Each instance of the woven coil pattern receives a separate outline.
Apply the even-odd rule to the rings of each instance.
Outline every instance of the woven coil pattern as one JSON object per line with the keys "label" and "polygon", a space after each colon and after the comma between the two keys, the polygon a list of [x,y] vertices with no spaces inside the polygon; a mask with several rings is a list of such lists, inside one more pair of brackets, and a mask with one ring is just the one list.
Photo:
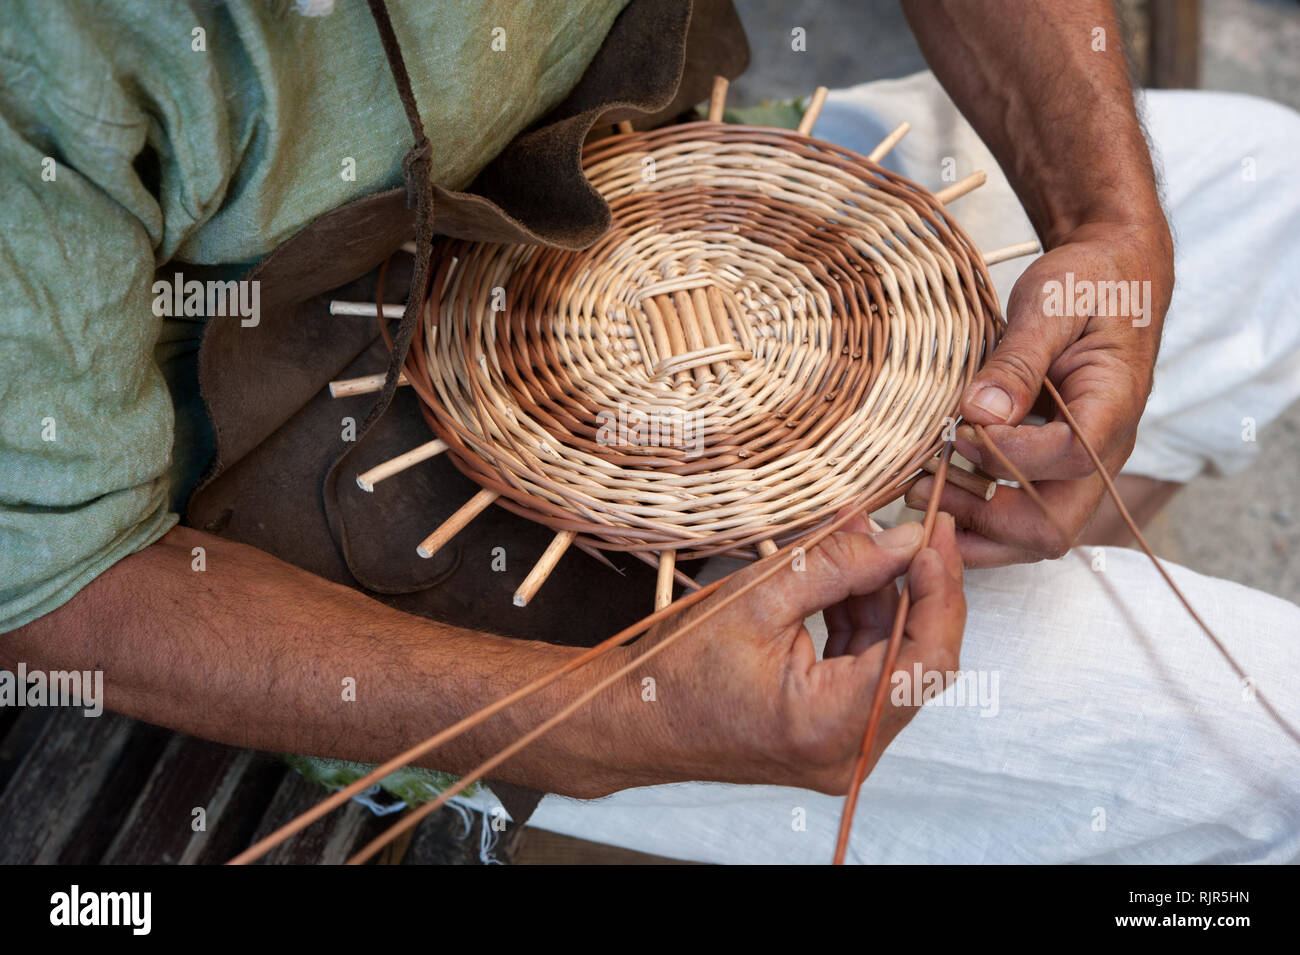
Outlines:
{"label": "woven coil pattern", "polygon": [[428,420],[458,468],[482,487],[500,493],[497,504],[604,550],[676,553],[681,558],[726,554],[753,557],[759,541],[787,542],[821,524],[846,505],[880,507],[902,494],[924,460],[938,452],[961,393],[1000,335],[1004,323],[981,254],[930,192],[848,150],[784,130],[700,122],[608,137],[584,149],[584,171],[612,209],[612,228],[599,242],[582,251],[449,240],[436,244],[431,294],[406,367]]}

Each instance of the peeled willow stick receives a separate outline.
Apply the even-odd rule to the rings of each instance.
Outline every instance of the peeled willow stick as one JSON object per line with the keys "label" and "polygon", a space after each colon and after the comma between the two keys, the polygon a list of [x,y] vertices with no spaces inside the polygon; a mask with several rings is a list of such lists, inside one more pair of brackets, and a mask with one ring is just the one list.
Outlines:
{"label": "peeled willow stick", "polygon": [[[846,852],[860,790],[878,733],[885,701],[900,649],[910,604],[910,586],[905,582],[902,588],[864,733],[843,809],[833,864],[842,866]],[[928,547],[938,511],[938,502],[948,475],[953,443],[949,442],[944,447],[937,468],[923,524],[922,548]]]}
{"label": "peeled willow stick", "polygon": [[897,127],[867,155],[868,162],[877,163],[907,134],[911,127],[909,122],[904,121]]}
{"label": "peeled willow stick", "polygon": [[827,98],[828,88],[824,86],[819,86],[815,90],[796,130],[799,135],[810,136],[813,128]]}
{"label": "peeled willow stick", "polygon": [[[331,397],[337,398],[377,392],[382,390],[386,377],[383,373],[333,381],[328,384]],[[399,373],[398,386],[409,386],[410,382],[403,371]]]}
{"label": "peeled willow stick", "polygon": [[485,489],[477,493],[417,546],[417,554],[423,558],[430,558],[453,537],[499,497],[499,492]]}
{"label": "peeled willow stick", "polygon": [[994,250],[983,254],[983,258],[986,266],[994,265],[1009,260],[1038,253],[1042,248],[1037,239],[1015,244]]}
{"label": "peeled willow stick", "polygon": [[714,77],[707,117],[708,122],[718,123],[722,122],[729,82],[725,77],[719,75]]}
{"label": "peeled willow stick", "polygon": [[562,530],[558,532],[513,596],[513,604],[518,607],[525,607],[552,572],[565,552],[577,536],[575,531]]}
{"label": "peeled willow stick", "polygon": [[982,171],[978,171],[963,179],[934,194],[936,199],[940,204],[945,205],[983,185],[987,179],[986,174]]}
{"label": "peeled willow stick", "polygon": [[[371,303],[336,300],[331,300],[329,304],[329,314],[339,316],[366,317],[376,317],[379,313],[379,309],[375,304]],[[398,304],[387,305],[383,305],[383,317],[391,319],[399,319],[405,314],[405,306]]]}
{"label": "peeled willow stick", "polygon": [[[996,480],[985,475],[966,470],[956,465],[951,465],[947,473],[947,482],[963,489],[987,501],[992,499],[998,486]],[[928,459],[921,464],[922,469],[932,475],[937,474],[943,465],[941,460]]]}
{"label": "peeled willow stick", "polygon": [[668,606],[672,601],[676,553],[670,549],[659,552],[658,573],[656,587],[654,605],[655,610],[660,610]]}
{"label": "peeled willow stick", "polygon": [[[698,582],[674,566],[673,575],[675,581],[690,591],[698,590],[701,586]],[[660,564],[657,558],[640,551],[630,551],[626,553],[640,560],[647,565],[658,569]],[[601,551],[594,547],[587,547],[587,552],[594,557],[598,555],[598,559],[621,574],[623,572],[617,569],[608,559],[604,557]]]}
{"label": "peeled willow stick", "polygon": [[432,458],[446,451],[448,446],[443,440],[434,439],[358,475],[356,481],[362,491],[373,492],[375,484],[416,464]]}

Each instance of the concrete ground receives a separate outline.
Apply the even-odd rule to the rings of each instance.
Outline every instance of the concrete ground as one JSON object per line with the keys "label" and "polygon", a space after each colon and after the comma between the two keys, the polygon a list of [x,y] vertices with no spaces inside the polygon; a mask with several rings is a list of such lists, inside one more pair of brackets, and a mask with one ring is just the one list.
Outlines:
{"label": "concrete ground", "polygon": [[[1234,580],[1300,603],[1300,491],[1295,474],[1300,470],[1300,408],[1300,404],[1258,435],[1258,461],[1245,473],[1226,479],[1201,478],[1192,482],[1149,526],[1147,536],[1158,554],[1201,572]],[[733,84],[729,102],[736,106],[809,94],[817,85],[846,86],[872,79],[901,76],[926,67],[895,0],[736,0],[752,46],[751,69]],[[1205,0],[1202,17],[1202,87],[1268,96],[1300,110],[1300,5],[1294,0]],[[791,51],[791,30],[797,26],[806,30],[807,53]],[[1300,316],[1279,316],[1279,320],[1296,321]]]}

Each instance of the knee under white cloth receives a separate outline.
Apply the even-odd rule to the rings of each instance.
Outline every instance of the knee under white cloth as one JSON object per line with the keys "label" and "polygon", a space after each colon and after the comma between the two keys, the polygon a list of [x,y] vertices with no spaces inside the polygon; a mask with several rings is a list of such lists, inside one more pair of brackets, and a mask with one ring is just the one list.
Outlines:
{"label": "knee under white cloth", "polygon": [[[867,863],[1092,862],[1128,863],[1278,862],[1300,860],[1300,749],[1270,721],[1251,694],[1264,694],[1293,723],[1300,723],[1300,608],[1284,600],[1173,566],[1170,572],[1253,679],[1244,687],[1141,554],[1101,548],[1088,563],[1071,554],[1058,561],[967,574],[969,612],[960,684],[923,709],[885,754],[863,788],[848,860]],[[1300,147],[1300,114],[1253,97],[1195,92],[1152,92],[1145,95],[1145,116],[1175,233],[1177,282],[1151,395],[1126,472],[1174,481],[1244,469],[1254,452],[1253,437],[1300,395],[1300,197],[1290,174]],[[825,863],[831,857],[843,799],[791,788],[689,783],[629,790],[598,801],[545,797],[530,825],[674,858],[731,863]],[[990,182],[953,205],[955,216],[985,251],[1033,238],[1032,228],[991,156],[929,73],[833,92],[815,134],[865,154],[903,119],[914,126],[885,163],[930,189],[983,168]],[[1004,303],[1027,259],[995,265],[990,271]]]}

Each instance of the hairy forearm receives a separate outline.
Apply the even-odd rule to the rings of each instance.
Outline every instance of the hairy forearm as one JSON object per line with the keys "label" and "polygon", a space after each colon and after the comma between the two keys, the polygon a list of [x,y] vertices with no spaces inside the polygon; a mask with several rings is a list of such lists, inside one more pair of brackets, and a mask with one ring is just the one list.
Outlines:
{"label": "hairy forearm", "polygon": [[[903,0],[905,13],[931,68],[997,159],[1049,249],[1084,225],[1101,222],[1147,224],[1164,244],[1168,234],[1160,207],[1150,156],[1135,109],[1117,21],[1110,0],[1002,0],[974,3],[961,0]],[[1097,28],[1105,30],[1105,50],[1095,50]]]}
{"label": "hairy forearm", "polygon": [[[31,669],[96,669],[104,672],[104,704],[111,710],[207,738],[247,747],[376,762],[388,758],[577,655],[573,649],[457,629],[394,610],[355,591],[318,578],[258,550],[179,527],[157,543],[113,566],[62,608],[0,639],[0,664],[11,670],[21,660]],[[589,795],[648,780],[629,778],[621,766],[619,720],[611,706],[598,701],[527,748],[494,774],[499,778],[558,792]],[[604,671],[598,663],[517,704],[428,757],[423,764],[452,772],[466,771],[552,714]],[[192,548],[205,547],[205,571],[192,570]],[[345,679],[355,681],[355,701],[345,698]]]}

